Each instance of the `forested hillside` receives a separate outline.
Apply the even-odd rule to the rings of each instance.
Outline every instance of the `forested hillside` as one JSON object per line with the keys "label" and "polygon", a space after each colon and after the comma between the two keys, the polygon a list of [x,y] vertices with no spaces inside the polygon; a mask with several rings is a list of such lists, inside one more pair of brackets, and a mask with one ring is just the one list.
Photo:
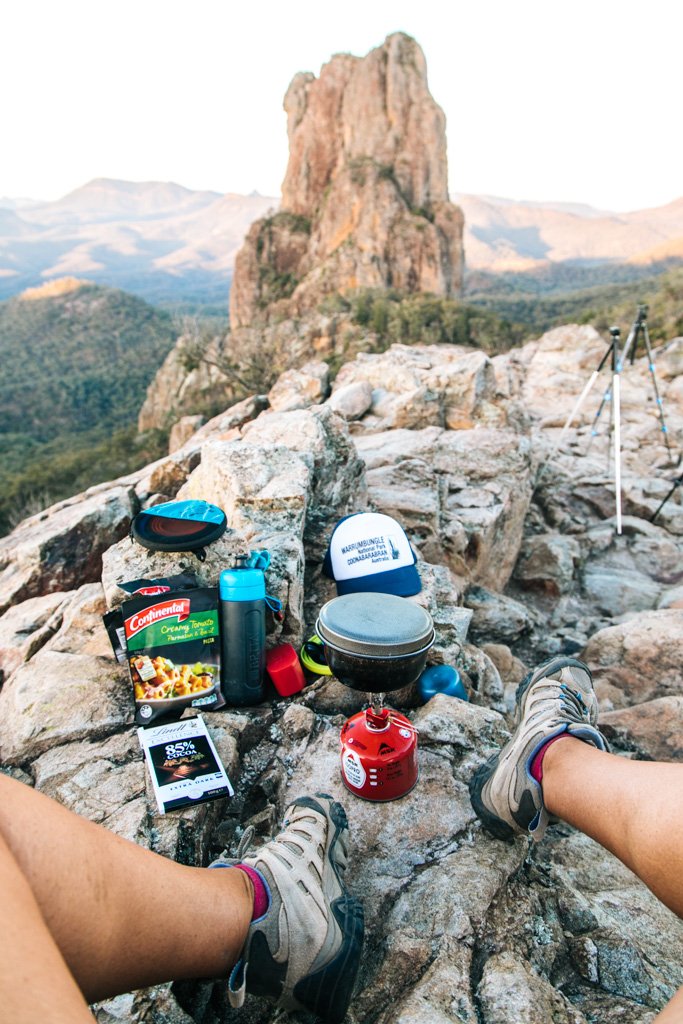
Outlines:
{"label": "forested hillside", "polygon": [[155,454],[147,439],[144,451],[136,451],[135,432],[136,417],[148,385],[175,340],[176,333],[171,316],[124,292],[73,280],[66,281],[31,291],[0,304],[0,443],[4,453],[0,468],[0,529],[6,530],[17,513],[70,494],[75,490],[121,472]]}
{"label": "forested hillside", "polygon": [[665,340],[683,334],[683,268],[675,268],[659,274],[626,283],[598,285],[551,295],[544,295],[521,291],[494,291],[468,296],[468,303],[486,309],[523,328],[526,334],[541,333],[554,326],[573,322],[590,323],[599,330],[607,330],[613,322],[625,329],[632,323],[639,301],[649,304],[648,324],[651,337],[654,341]]}

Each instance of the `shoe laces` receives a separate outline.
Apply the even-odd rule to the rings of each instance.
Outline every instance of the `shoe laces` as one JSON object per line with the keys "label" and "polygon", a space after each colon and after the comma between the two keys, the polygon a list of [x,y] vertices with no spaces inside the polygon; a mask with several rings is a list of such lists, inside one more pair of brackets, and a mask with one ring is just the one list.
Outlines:
{"label": "shoe laces", "polygon": [[590,721],[590,713],[581,693],[564,683],[560,683],[560,702],[564,712],[565,716],[580,724],[586,721]]}
{"label": "shoe laces", "polygon": [[240,840],[234,857],[229,856],[228,848],[224,848],[218,859],[221,862],[226,864],[235,865],[242,862],[251,847],[255,834],[255,830],[253,826],[249,825],[245,830]]}

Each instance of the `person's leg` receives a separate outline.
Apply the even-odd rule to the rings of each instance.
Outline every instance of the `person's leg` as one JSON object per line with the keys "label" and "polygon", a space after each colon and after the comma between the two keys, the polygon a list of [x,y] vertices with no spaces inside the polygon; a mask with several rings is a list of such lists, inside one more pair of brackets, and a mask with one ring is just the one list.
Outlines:
{"label": "person's leg", "polygon": [[[473,808],[486,828],[501,839],[525,832],[540,840],[551,815],[568,822],[595,839],[631,868],[672,911],[683,917],[683,765],[631,761],[606,752],[606,744],[597,727],[598,709],[589,669],[576,659],[558,657],[542,665],[521,683],[517,693],[518,723],[510,741],[475,773],[469,784]],[[680,1024],[683,1020],[683,988],[656,1018],[657,1024]]]}
{"label": "person's leg", "polygon": [[[245,870],[212,870],[185,867],[128,842],[74,814],[32,789],[0,775],[0,881],[15,888],[15,897],[0,908],[0,928],[17,937],[15,956],[0,963],[0,990],[12,992],[15,1024],[62,1024],[89,1019],[75,986],[91,1001],[156,983],[184,978],[229,977],[230,1002],[240,1006],[247,991],[271,997],[287,1009],[306,1009],[336,1024],[345,1017],[359,967],[363,940],[363,908],[346,890],[343,877],[346,870],[348,826],[343,808],[329,796],[301,797],[289,805],[281,833],[241,863]],[[52,1004],[50,993],[55,992],[67,1011],[37,1012]],[[219,860],[212,867],[231,867],[231,861]],[[34,986],[29,998],[25,993],[26,984]],[[254,903],[254,884],[261,893]]]}
{"label": "person's leg", "polygon": [[[227,977],[246,940],[253,906],[252,884],[244,871],[212,871],[184,866],[127,841],[73,813],[29,787],[0,775],[0,838],[3,842],[3,868],[8,884],[13,878],[18,884],[6,890],[16,892],[11,905],[3,900],[3,915],[14,933],[23,922],[44,949],[52,943],[57,949],[44,960],[39,954],[18,962],[29,985],[48,993],[54,982],[55,955],[58,950],[87,1002],[164,981],[200,977]],[[0,969],[9,983],[14,978],[3,953]]]}
{"label": "person's leg", "polygon": [[2,937],[2,954],[0,958],[0,991],[2,995],[2,1018],[17,1024],[34,1024],[38,1021],[50,1024],[92,1024],[93,1019],[82,995],[59,950],[47,928],[29,885],[4,841],[0,836],[0,933]]}
{"label": "person's leg", "polygon": [[544,803],[549,812],[584,832],[612,852],[644,882],[667,907],[683,918],[683,765],[677,764],[634,761],[601,751],[577,739],[567,737],[550,745],[544,754],[542,788]]}

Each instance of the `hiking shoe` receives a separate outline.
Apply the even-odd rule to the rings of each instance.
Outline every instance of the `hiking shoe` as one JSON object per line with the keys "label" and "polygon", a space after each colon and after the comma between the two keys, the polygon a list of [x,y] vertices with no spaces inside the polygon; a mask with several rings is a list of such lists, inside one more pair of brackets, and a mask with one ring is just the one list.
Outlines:
{"label": "hiking shoe", "polygon": [[[304,1009],[333,1024],[340,1024],[347,1011],[360,963],[364,929],[362,904],[347,893],[343,880],[346,865],[348,828],[346,815],[341,805],[325,794],[296,799],[287,809],[282,831],[253,855],[239,858],[240,862],[260,872],[268,886],[270,901],[267,911],[251,924],[241,956],[229,978],[228,995],[231,1006],[238,1007],[243,1004],[246,992],[275,999],[277,1006],[290,1010]],[[220,858],[211,867],[228,867],[238,862]]]}
{"label": "hiking shoe", "polygon": [[598,706],[589,669],[581,661],[568,657],[557,657],[543,664],[523,680],[517,691],[516,729],[508,743],[474,774],[470,782],[470,795],[474,810],[488,831],[498,838],[508,839],[515,834],[528,832],[536,841],[541,839],[551,819],[544,805],[541,785],[530,774],[531,763],[543,745],[554,737],[564,733],[585,741],[601,750],[609,749],[597,726]]}

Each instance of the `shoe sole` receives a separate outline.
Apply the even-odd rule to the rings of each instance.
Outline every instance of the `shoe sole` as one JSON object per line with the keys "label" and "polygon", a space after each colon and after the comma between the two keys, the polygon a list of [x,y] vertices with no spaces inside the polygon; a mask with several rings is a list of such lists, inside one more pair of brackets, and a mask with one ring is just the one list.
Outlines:
{"label": "shoe sole", "polygon": [[504,840],[513,839],[517,833],[509,824],[490,811],[483,802],[481,795],[484,787],[495,771],[499,762],[499,755],[495,754],[483,765],[477,770],[470,780],[469,785],[470,801],[475,812],[485,828],[496,838]]}
{"label": "shoe sole", "polygon": [[[498,767],[499,752],[489,758],[487,762],[478,769],[472,777],[469,784],[470,799],[474,810],[484,826],[494,837],[504,840],[510,840],[522,832],[514,830],[510,825],[487,808],[482,799],[483,789]],[[586,665],[577,659],[568,656],[564,657],[560,656],[549,660],[527,674],[518,686],[516,693],[516,701],[517,715],[521,716],[524,697],[533,682],[565,667],[576,667],[589,672]]]}
{"label": "shoe sole", "polygon": [[328,822],[326,855],[324,859],[323,890],[342,935],[342,942],[336,955],[321,968],[302,979],[293,987],[292,995],[302,1008],[333,1024],[341,1024],[348,1010],[360,966],[364,933],[364,914],[361,902],[347,892],[338,866],[337,847],[348,832],[347,817],[342,805],[326,794],[320,793],[313,798],[305,797],[294,802],[299,806],[304,805],[323,814]]}

